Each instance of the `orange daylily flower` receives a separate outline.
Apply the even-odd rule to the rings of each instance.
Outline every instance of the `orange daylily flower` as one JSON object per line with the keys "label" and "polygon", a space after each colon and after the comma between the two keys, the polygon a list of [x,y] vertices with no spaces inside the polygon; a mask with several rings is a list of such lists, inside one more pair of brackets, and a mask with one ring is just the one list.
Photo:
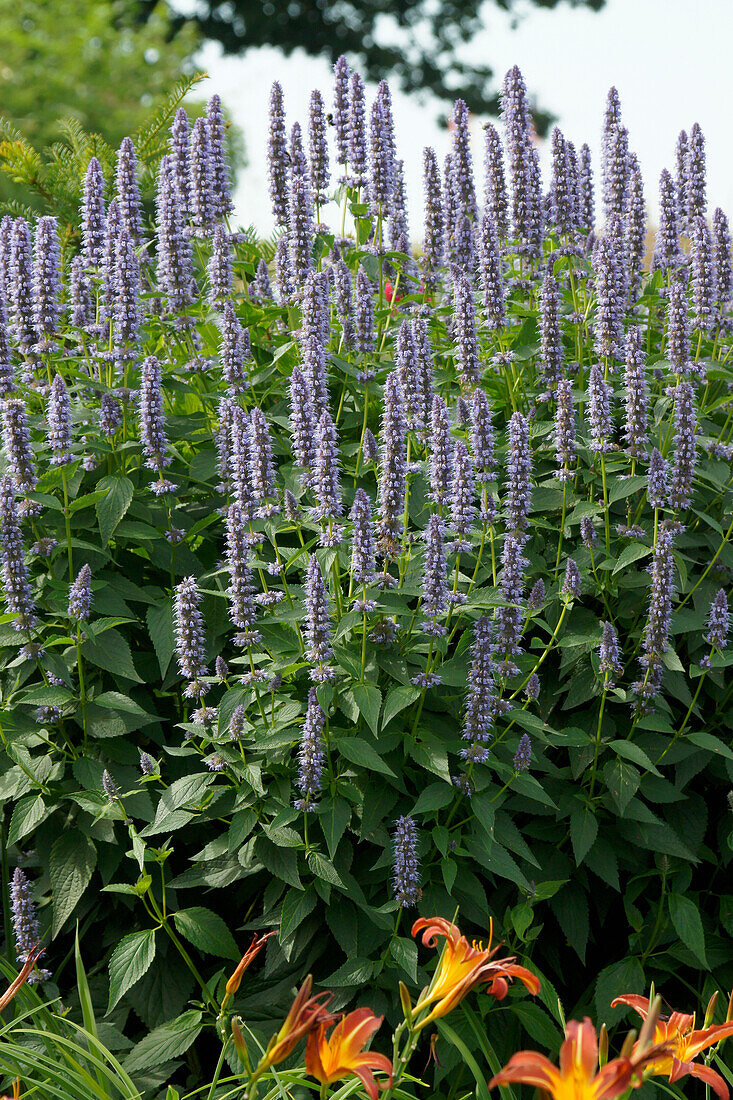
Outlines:
{"label": "orange daylily flower", "polygon": [[359,1078],[371,1100],[378,1100],[378,1087],[372,1071],[377,1070],[387,1074],[390,1087],[392,1083],[392,1064],[386,1056],[378,1053],[364,1050],[365,1045],[381,1025],[383,1018],[375,1016],[369,1008],[364,1007],[355,1010],[342,1017],[329,1037],[326,1033],[332,1021],[319,1023],[318,1027],[310,1032],[306,1045],[305,1062],[307,1071],[323,1085],[329,1085],[352,1074]]}
{"label": "orange daylily flower", "polygon": [[515,1053],[504,1068],[489,1083],[489,1088],[501,1085],[520,1083],[531,1085],[550,1095],[555,1100],[612,1100],[630,1087],[638,1087],[641,1083],[641,1071],[651,1058],[659,1057],[660,1046],[651,1046],[628,1057],[623,1056],[610,1060],[598,1071],[598,1040],[592,1021],[586,1017],[583,1022],[569,1021],[566,1026],[566,1038],[560,1049],[558,1069],[546,1056],[534,1051],[522,1051]]}
{"label": "orange daylily flower", "polygon": [[527,969],[517,964],[513,956],[497,959],[493,958],[501,945],[492,948],[493,925],[490,924],[488,947],[484,948],[480,942],[471,945],[456,925],[440,917],[418,919],[411,930],[414,937],[423,929],[423,945],[435,948],[438,937],[445,937],[444,948],[429,987],[421,995],[413,1011],[415,1016],[429,1006],[434,1006],[428,1016],[418,1024],[420,1028],[437,1018],[448,1014],[477,984],[488,983],[488,993],[500,1001],[507,995],[509,981],[517,977],[533,995],[540,991],[539,979]]}
{"label": "orange daylily flower", "polygon": [[[696,1077],[712,1088],[721,1100],[729,1100],[729,1090],[723,1078],[710,1067],[696,1063],[694,1059],[704,1050],[733,1034],[733,1020],[730,1020],[731,1010],[729,1006],[728,1022],[695,1030],[695,1014],[672,1012],[668,1019],[659,1018],[655,1024],[654,1035],[655,1042],[667,1042],[668,1051],[647,1067],[647,1075],[652,1076],[664,1075],[673,1083],[688,1075]],[[649,1012],[649,999],[642,996],[630,994],[617,997],[612,1003],[612,1007],[621,1004],[631,1006],[645,1021]]]}
{"label": "orange daylily flower", "polygon": [[276,934],[275,930],[262,935],[255,934],[252,942],[227,982],[226,987],[226,999],[228,1000],[239,988],[244,973],[248,968],[262,949],[270,937]]}
{"label": "orange daylily flower", "polygon": [[320,1024],[327,1025],[335,1021],[336,1017],[326,1011],[326,1005],[334,995],[327,990],[311,997],[312,983],[312,975],[308,975],[300,989],[278,1033],[271,1039],[265,1054],[257,1070],[258,1075],[270,1066],[280,1063],[290,1055],[300,1040]]}

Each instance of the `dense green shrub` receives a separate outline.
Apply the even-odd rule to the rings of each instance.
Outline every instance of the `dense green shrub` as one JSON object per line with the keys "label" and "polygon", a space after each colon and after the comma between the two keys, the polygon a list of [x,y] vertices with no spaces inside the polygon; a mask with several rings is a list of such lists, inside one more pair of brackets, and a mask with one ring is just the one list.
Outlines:
{"label": "dense green shrub", "polygon": [[[337,188],[332,221],[345,224],[350,240],[321,227],[290,255],[326,273],[339,255],[362,296],[374,294],[374,337],[361,352],[333,303],[327,312],[327,399],[338,440],[338,465],[328,456],[329,420],[321,420],[315,488],[295,463],[289,392],[292,370],[303,363],[302,328],[325,340],[317,278],[272,296],[263,280],[273,252],[249,234],[219,236],[217,276],[210,232],[172,236],[164,170],[156,229],[114,233],[113,325],[105,320],[105,268],[72,266],[71,247],[63,255],[63,313],[25,337],[23,224],[13,227],[13,263],[2,268],[13,326],[6,380],[4,481],[0,504],[8,611],[1,623],[3,866],[22,868],[41,907],[49,997],[57,990],[76,1014],[73,932],[77,925],[102,1038],[144,1087],[186,1079],[207,1080],[218,1055],[214,1024],[225,979],[252,930],[275,928],[258,982],[237,1007],[267,1035],[308,971],[345,1007],[366,985],[372,1010],[397,1018],[396,978],[419,987],[426,977],[393,887],[393,831],[398,817],[415,822],[420,866],[396,882],[417,914],[453,916],[485,937],[487,927],[544,978],[540,999],[479,1000],[501,1058],[516,1048],[523,1030],[552,1048],[562,1039],[556,984],[569,1016],[596,1008],[612,1024],[624,1015],[609,1000],[655,983],[680,1007],[691,1006],[733,977],[730,790],[733,758],[728,653],[707,641],[710,604],[732,568],[730,301],[721,275],[708,315],[700,310],[700,249],[689,259],[661,254],[653,274],[630,272],[623,309],[615,298],[624,272],[612,233],[592,250],[593,227],[577,218],[560,230],[557,198],[535,257],[524,241],[482,229],[480,278],[458,247],[480,224],[457,214],[449,269],[406,253],[398,188],[391,194],[393,251],[376,248],[388,229],[381,204],[372,214],[359,187]],[[354,582],[350,512],[357,488],[379,502],[379,583]],[[425,322],[434,367],[418,375],[447,404],[447,435],[439,434],[443,406],[421,423],[409,342]],[[270,432],[276,475],[270,492],[266,461],[222,461],[222,452],[246,444],[232,407],[245,411]],[[229,574],[238,532],[251,545],[252,592],[241,576],[239,621],[232,625]],[[320,574],[327,593],[331,641],[307,639]],[[476,434],[489,423],[475,392],[485,393],[496,438],[495,466],[477,453]],[[648,462],[657,447],[671,482],[651,505]],[[298,746],[306,759],[324,754],[323,783],[299,784]],[[176,656],[175,599],[192,638],[183,677]],[[308,190],[296,143],[289,158],[294,202]],[[53,253],[49,222],[36,230],[36,268]],[[496,327],[490,276],[495,262],[507,314]],[[48,264],[34,280],[36,301],[56,301]],[[457,464],[477,485],[439,479],[457,444]],[[134,292],[134,253],[141,258],[141,317],[125,307]],[[198,288],[174,279],[190,247]],[[233,316],[219,293],[231,251]],[[92,312],[69,314],[88,275]],[[226,508],[238,500],[245,513],[241,531],[234,516],[226,549]],[[460,1053],[441,1049],[437,1080],[456,1067]],[[305,343],[312,397],[318,382],[318,354]],[[199,597],[206,654],[197,652],[194,606]],[[334,668],[316,684],[303,734],[313,666]],[[71,398],[71,446],[64,440],[64,387]],[[29,590],[22,588],[18,530],[28,557]],[[85,567],[91,570],[91,615],[83,616]],[[566,442],[556,440],[556,413],[565,403]],[[443,553],[455,601],[442,594]],[[391,514],[385,503],[389,483],[401,493]],[[6,948],[13,953],[5,876]],[[475,360],[470,342],[473,305],[478,329]],[[379,462],[372,460],[368,431],[379,439]],[[604,326],[621,326],[603,351]],[[467,707],[475,738],[462,740]],[[477,1033],[456,1022],[470,1048]],[[23,451],[26,416],[32,454]]]}

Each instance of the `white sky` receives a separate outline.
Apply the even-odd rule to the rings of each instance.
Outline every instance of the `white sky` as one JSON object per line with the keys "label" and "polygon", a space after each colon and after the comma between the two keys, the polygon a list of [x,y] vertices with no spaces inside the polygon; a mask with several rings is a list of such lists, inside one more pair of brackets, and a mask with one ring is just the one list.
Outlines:
{"label": "white sky", "polygon": [[[509,17],[488,3],[484,28],[463,54],[491,65],[500,78],[512,64],[520,64],[531,96],[556,115],[565,135],[578,144],[589,141],[597,178],[599,137],[606,94],[611,83],[619,88],[624,122],[630,131],[630,146],[640,158],[650,220],[656,222],[659,175],[663,167],[673,168],[677,133],[698,120],[707,139],[709,210],[719,205],[733,217],[733,138],[731,120],[733,97],[733,0],[609,0],[600,13],[560,6],[553,13],[520,1],[521,20],[514,30]],[[236,201],[238,219],[266,234],[273,228],[268,196],[265,153],[269,88],[275,78],[283,85],[288,122],[306,122],[311,89],[319,87],[330,105],[332,84],[330,65],[299,50],[288,59],[272,48],[261,48],[242,57],[222,57],[219,47],[207,43],[199,61],[210,77],[202,87],[205,95],[217,91],[245,136],[249,166],[240,173]],[[448,134],[434,119],[442,108],[401,94],[392,80],[398,154],[404,158],[412,235],[418,240],[422,234],[422,148],[433,144],[440,159],[449,150]],[[480,182],[483,150],[477,118],[474,160]]]}

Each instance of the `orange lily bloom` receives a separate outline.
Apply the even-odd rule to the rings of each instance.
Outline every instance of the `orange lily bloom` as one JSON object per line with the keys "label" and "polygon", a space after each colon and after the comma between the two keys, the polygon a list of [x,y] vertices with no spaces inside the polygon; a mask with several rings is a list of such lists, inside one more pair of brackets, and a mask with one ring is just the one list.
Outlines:
{"label": "orange lily bloom", "polygon": [[239,989],[239,987],[244,973],[248,968],[262,949],[269,938],[277,933],[274,930],[261,936],[255,935],[252,942],[227,982],[226,987],[226,1001]]}
{"label": "orange lily bloom", "polygon": [[368,1007],[357,1009],[342,1017],[329,1037],[325,1034],[333,1021],[321,1022],[308,1036],[305,1054],[306,1071],[325,1086],[352,1074],[359,1078],[371,1100],[378,1100],[378,1087],[372,1071],[377,1070],[386,1073],[391,1087],[393,1069],[391,1061],[384,1055],[364,1050],[365,1045],[381,1025],[383,1017],[376,1017]]}
{"label": "orange lily bloom", "polygon": [[438,937],[445,937],[443,950],[429,987],[423,991],[413,1011],[416,1016],[430,1005],[434,1006],[427,1017],[418,1024],[420,1028],[447,1014],[476,986],[488,982],[488,993],[501,1001],[507,994],[509,982],[517,977],[533,995],[540,991],[539,979],[527,969],[517,964],[513,956],[497,959],[492,958],[500,947],[491,948],[493,925],[490,925],[489,940],[486,948],[479,942],[471,945],[456,925],[440,917],[418,919],[411,930],[414,937],[423,929],[422,941],[426,947],[435,947]]}
{"label": "orange lily bloom", "polygon": [[609,1061],[598,1071],[598,1042],[595,1029],[590,1019],[586,1017],[583,1022],[569,1021],[566,1026],[566,1038],[560,1049],[558,1069],[545,1055],[532,1051],[523,1051],[515,1053],[507,1064],[489,1083],[489,1088],[501,1085],[520,1083],[531,1085],[550,1095],[555,1100],[611,1100],[631,1087],[638,1087],[641,1083],[641,1071],[649,1060],[659,1056],[660,1046],[653,1046],[630,1057],[622,1056]]}
{"label": "orange lily bloom", "polygon": [[327,1025],[335,1021],[336,1017],[327,1012],[325,1007],[334,994],[326,990],[311,997],[312,983],[312,975],[308,975],[300,989],[278,1033],[271,1039],[265,1054],[257,1070],[257,1076],[270,1066],[280,1063],[290,1055],[302,1038],[319,1025]]}
{"label": "orange lily bloom", "polygon": [[[721,1100],[729,1100],[729,1090],[723,1078],[710,1067],[696,1063],[694,1059],[704,1050],[733,1034],[733,1021],[695,1030],[695,1014],[672,1012],[668,1019],[660,1018],[655,1024],[654,1039],[657,1043],[667,1041],[668,1051],[646,1069],[649,1076],[665,1075],[672,1084],[687,1075],[699,1078],[713,1089]],[[645,1021],[649,1011],[649,999],[642,996],[630,994],[618,997],[612,1003],[612,1007],[621,1004],[631,1006]]]}

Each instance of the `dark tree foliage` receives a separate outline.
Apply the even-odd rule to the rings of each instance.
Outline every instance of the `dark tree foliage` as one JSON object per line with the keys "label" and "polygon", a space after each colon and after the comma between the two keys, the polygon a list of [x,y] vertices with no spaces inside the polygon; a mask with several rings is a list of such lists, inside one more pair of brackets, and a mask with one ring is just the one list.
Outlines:
{"label": "dark tree foliage", "polygon": [[[299,47],[312,55],[327,55],[333,60],[345,52],[368,78],[375,80],[396,74],[404,91],[430,91],[439,98],[451,100],[461,96],[473,112],[497,112],[499,95],[492,81],[494,73],[490,66],[463,64],[456,50],[482,29],[487,8],[491,3],[508,12],[516,6],[516,0],[226,0],[200,0],[193,16],[205,37],[219,42],[229,54],[265,45],[278,46],[287,55]],[[530,0],[537,7],[554,9],[562,2],[598,11],[606,0]],[[140,12],[145,17],[154,10],[157,0],[142,0]],[[537,112],[536,125],[544,130],[550,118],[546,113]],[[178,22],[182,25],[187,19],[180,15]]]}

